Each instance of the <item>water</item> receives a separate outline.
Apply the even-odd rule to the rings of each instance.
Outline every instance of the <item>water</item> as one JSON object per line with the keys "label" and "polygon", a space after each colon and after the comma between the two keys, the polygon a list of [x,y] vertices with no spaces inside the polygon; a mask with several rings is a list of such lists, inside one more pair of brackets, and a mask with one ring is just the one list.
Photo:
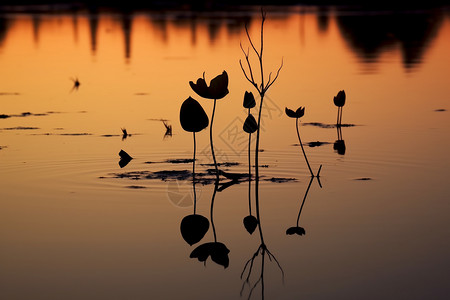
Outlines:
{"label": "water", "polygon": [[[242,74],[238,59],[245,59],[239,45],[250,48],[243,25],[248,22],[249,33],[259,44],[260,8],[216,12],[151,11],[122,14],[114,12],[8,13],[2,14],[0,42],[0,99],[1,257],[0,286],[3,299],[229,299],[248,298],[253,285],[252,299],[381,299],[446,299],[448,292],[449,241],[448,170],[449,127],[450,21],[448,10],[370,11],[331,8],[291,7],[268,10],[264,34],[264,68],[273,77],[283,60],[280,76],[266,95],[261,135],[259,204],[265,244],[283,269],[265,252],[263,270],[261,253],[256,256],[248,285],[239,276],[260,245],[259,233],[248,234],[241,221],[248,213],[248,182],[237,183],[215,194],[214,221],[217,239],[229,249],[229,266],[225,269],[208,258],[206,265],[188,256],[197,245],[189,246],[180,235],[180,221],[192,212],[191,162],[169,160],[192,160],[192,134],[183,131],[178,121],[180,104],[190,96],[198,100],[211,118],[213,101],[197,96],[187,83],[205,75],[207,81],[226,70],[229,76],[229,94],[217,102],[213,131],[217,159],[228,172],[247,173],[247,135],[241,129],[247,113],[242,106],[244,91],[253,89]],[[307,233],[302,236],[284,234],[295,224],[310,177],[298,143],[294,120],[284,114],[285,107],[295,109],[306,106],[299,130],[314,173],[322,165],[320,184],[314,179],[304,203],[299,224]],[[196,134],[198,176],[206,175],[211,163],[208,129]],[[197,213],[210,218],[211,198],[214,186],[208,182],[196,184]],[[331,100],[343,88],[348,96],[343,111],[343,126],[340,133],[335,127],[337,108]],[[134,157],[123,169],[118,166],[120,149]],[[345,143],[345,155],[332,149],[339,135]],[[200,244],[214,240],[211,227]],[[168,137],[162,119],[172,126],[173,134]],[[188,177],[165,176],[174,169]],[[123,140],[121,128],[132,135]],[[309,142],[320,142],[320,146],[308,147]],[[73,90],[77,78],[81,86]]]}

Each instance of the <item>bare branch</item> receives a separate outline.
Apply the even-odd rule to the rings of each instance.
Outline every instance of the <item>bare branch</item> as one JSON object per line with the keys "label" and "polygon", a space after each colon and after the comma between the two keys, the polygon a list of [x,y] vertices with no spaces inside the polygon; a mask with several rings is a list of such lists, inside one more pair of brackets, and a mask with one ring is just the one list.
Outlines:
{"label": "bare branch", "polygon": [[258,93],[260,93],[260,91],[256,83],[249,78],[245,70],[242,65],[242,61],[240,60],[239,59],[239,63],[242,71],[246,79],[257,89]]}
{"label": "bare branch", "polygon": [[280,66],[275,77],[271,82],[269,79],[269,81],[264,89],[264,92],[268,90],[276,80],[278,77],[281,70],[283,66],[283,58]]}
{"label": "bare branch", "polygon": [[258,57],[260,57],[260,52],[259,54],[255,46],[254,45],[252,40],[250,36],[248,31],[247,24],[245,24],[245,31],[248,39],[253,49]]}

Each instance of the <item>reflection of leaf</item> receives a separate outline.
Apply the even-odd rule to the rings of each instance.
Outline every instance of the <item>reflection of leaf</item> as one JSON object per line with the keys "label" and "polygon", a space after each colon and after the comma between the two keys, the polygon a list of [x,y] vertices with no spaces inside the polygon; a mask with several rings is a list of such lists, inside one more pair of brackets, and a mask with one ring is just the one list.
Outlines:
{"label": "reflection of leaf", "polygon": [[333,149],[340,155],[345,155],[346,149],[345,143],[344,140],[336,140],[333,146]]}
{"label": "reflection of leaf", "polygon": [[180,230],[183,238],[188,244],[192,246],[194,244],[199,242],[204,236],[207,232],[209,228],[209,222],[207,218],[203,216],[196,214],[192,214],[194,215],[189,215],[183,218],[180,226]]}
{"label": "reflection of leaf", "polygon": [[199,102],[194,99],[190,97],[184,101],[181,107],[180,112],[180,122],[182,127],[185,131],[192,132],[198,132],[206,128],[209,124],[209,120],[207,115],[202,107]]}
{"label": "reflection of leaf", "polygon": [[287,229],[286,232],[287,235],[291,235],[295,234],[300,235],[300,236],[305,234],[305,229],[301,227],[291,227]]}
{"label": "reflection of leaf", "polygon": [[252,215],[247,215],[243,220],[244,226],[249,233],[252,234],[255,230],[257,226],[258,222],[258,220]]}
{"label": "reflection of leaf", "polygon": [[200,261],[206,263],[207,258],[210,256],[213,261],[218,264],[223,266],[226,269],[229,265],[229,260],[228,253],[230,252],[228,248],[222,243],[218,242],[211,242],[200,245],[191,252],[190,258],[196,258]]}
{"label": "reflection of leaf", "polygon": [[246,119],[243,125],[243,130],[248,133],[254,133],[257,129],[257,124],[256,120],[253,116],[252,114],[249,114]]}

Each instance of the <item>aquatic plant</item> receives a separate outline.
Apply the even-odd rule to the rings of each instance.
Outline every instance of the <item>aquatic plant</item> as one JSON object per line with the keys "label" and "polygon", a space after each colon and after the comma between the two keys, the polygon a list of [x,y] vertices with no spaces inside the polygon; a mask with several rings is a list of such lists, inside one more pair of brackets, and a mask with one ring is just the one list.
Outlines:
{"label": "aquatic plant", "polygon": [[[286,106],[285,111],[286,115],[291,118],[295,118],[296,122],[296,128],[297,134],[302,151],[307,165],[311,175],[311,177],[314,177],[314,175],[311,168],[304,149],[301,139],[298,126],[299,120],[304,115],[305,107],[300,107],[294,112],[293,110],[289,109]],[[319,177],[321,167],[321,165],[317,174],[317,177]]]}
{"label": "aquatic plant", "polygon": [[215,196],[218,190],[218,185],[219,181],[217,179],[215,182],[214,190],[211,201],[210,212],[210,217],[213,234],[214,242],[208,242],[200,245],[195,248],[190,254],[190,258],[196,258],[200,261],[206,263],[207,258],[210,256],[213,261],[220,265],[224,266],[224,268],[227,268],[229,264],[229,260],[228,253],[231,251],[222,243],[217,241],[217,236],[213,217]]}
{"label": "aquatic plant", "polygon": [[185,216],[182,221],[180,226],[180,230],[183,238],[189,245],[193,245],[201,240],[209,229],[209,222],[207,218],[201,215],[196,214],[196,202],[195,179],[196,144],[195,133],[205,129],[209,123],[208,117],[200,103],[191,97],[190,97],[184,101],[180,109],[180,121],[182,128],[186,131],[193,133],[193,142],[194,146],[193,151],[193,166],[192,175],[194,199],[194,213],[191,215]]}
{"label": "aquatic plant", "polygon": [[241,42],[240,47],[244,55],[247,68],[244,68],[242,60],[238,60],[244,76],[249,83],[256,89],[260,99],[257,123],[255,153],[255,203],[257,215],[259,232],[261,240],[263,240],[262,232],[259,213],[259,155],[260,135],[262,110],[265,96],[267,92],[277,79],[283,66],[283,59],[274,77],[272,79],[272,72],[270,72],[266,81],[264,73],[263,55],[264,45],[264,23],[266,19],[266,14],[262,9],[261,12],[260,45],[259,50],[258,51],[250,35],[246,24],[245,26],[245,30],[248,41],[258,61],[258,65],[260,82],[257,82],[255,78],[255,73],[250,62],[250,47],[245,51]]}
{"label": "aquatic plant", "polygon": [[244,218],[243,221],[244,226],[249,233],[252,234],[256,228],[258,223],[256,217],[252,215],[251,200],[251,134],[257,130],[257,123],[255,119],[251,113],[250,114],[250,109],[256,106],[256,102],[254,96],[252,92],[245,91],[243,103],[244,108],[248,108],[248,115],[243,125],[243,130],[249,134],[248,149],[248,164],[249,168],[248,175],[248,180],[249,184],[248,191],[249,215]]}
{"label": "aquatic plant", "polygon": [[296,225],[295,227],[291,227],[286,230],[286,234],[289,235],[297,234],[298,235],[303,235],[306,233],[304,228],[299,226],[299,222],[301,213],[304,205],[314,177],[311,177],[308,186],[304,195],[302,203],[298,213]]}
{"label": "aquatic plant", "polygon": [[333,100],[334,104],[338,107],[337,121],[336,126],[340,126],[342,123],[342,109],[345,104],[346,96],[345,92],[344,90],[340,90],[336,96],[334,96]]}
{"label": "aquatic plant", "polygon": [[216,176],[217,180],[219,180],[219,172],[217,163],[214,151],[213,140],[213,124],[215,112],[216,105],[216,101],[223,98],[229,93],[228,88],[228,75],[226,71],[223,71],[223,73],[217,76],[210,81],[210,85],[207,86],[205,78],[205,73],[203,73],[203,78],[198,78],[196,82],[190,81],[189,83],[194,92],[195,92],[200,96],[207,99],[213,99],[214,101],[211,119],[210,130],[210,142],[211,150],[215,168]]}

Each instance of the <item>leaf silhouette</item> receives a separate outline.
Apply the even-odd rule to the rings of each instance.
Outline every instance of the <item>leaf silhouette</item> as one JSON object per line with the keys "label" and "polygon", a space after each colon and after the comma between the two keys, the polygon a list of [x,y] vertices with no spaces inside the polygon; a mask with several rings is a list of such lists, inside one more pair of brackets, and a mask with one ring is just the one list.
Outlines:
{"label": "leaf silhouette", "polygon": [[249,233],[252,234],[255,230],[257,226],[258,222],[256,218],[252,215],[247,215],[243,220],[244,226]]}
{"label": "leaf silhouette", "polygon": [[180,122],[182,127],[185,131],[192,132],[198,132],[206,128],[209,123],[209,119],[206,113],[200,103],[191,97],[190,97],[184,101],[180,109]]}
{"label": "leaf silhouette", "polygon": [[188,244],[192,246],[194,244],[199,242],[204,236],[207,232],[209,228],[209,222],[207,218],[201,215],[195,214],[189,215],[184,217],[180,225],[180,230],[183,238]]}
{"label": "leaf silhouette", "polygon": [[243,125],[243,130],[248,133],[254,133],[257,129],[257,122],[255,118],[254,118],[252,114],[249,114],[246,119]]}
{"label": "leaf silhouette", "polygon": [[243,104],[244,108],[250,109],[256,106],[256,102],[254,96],[252,92],[249,92],[245,91]]}

